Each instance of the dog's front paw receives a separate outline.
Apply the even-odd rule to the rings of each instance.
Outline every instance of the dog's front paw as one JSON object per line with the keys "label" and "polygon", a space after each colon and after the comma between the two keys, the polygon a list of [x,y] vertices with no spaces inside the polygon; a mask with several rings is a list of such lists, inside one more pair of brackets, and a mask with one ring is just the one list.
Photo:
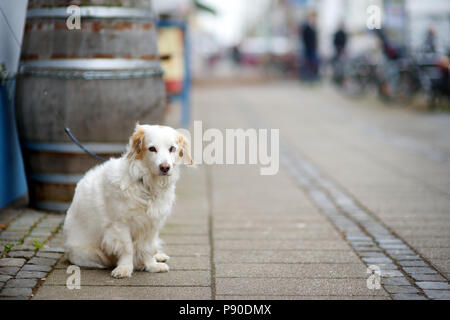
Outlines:
{"label": "dog's front paw", "polygon": [[120,278],[131,277],[133,270],[133,266],[125,265],[119,265],[121,266],[117,266],[111,273],[111,276],[115,278]]}
{"label": "dog's front paw", "polygon": [[169,271],[169,267],[167,264],[158,262],[157,262],[150,264],[145,267],[145,271],[154,273],[167,272]]}
{"label": "dog's front paw", "polygon": [[165,262],[169,260],[170,258],[169,256],[164,253],[160,252],[158,252],[158,253],[154,255],[155,260],[158,262]]}

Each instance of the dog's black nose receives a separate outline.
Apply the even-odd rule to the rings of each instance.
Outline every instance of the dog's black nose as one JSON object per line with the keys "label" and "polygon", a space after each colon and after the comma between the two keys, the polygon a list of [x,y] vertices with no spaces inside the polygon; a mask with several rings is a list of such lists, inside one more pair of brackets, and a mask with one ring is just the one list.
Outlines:
{"label": "dog's black nose", "polygon": [[162,164],[158,167],[160,167],[161,172],[166,173],[170,170],[170,165],[168,164]]}

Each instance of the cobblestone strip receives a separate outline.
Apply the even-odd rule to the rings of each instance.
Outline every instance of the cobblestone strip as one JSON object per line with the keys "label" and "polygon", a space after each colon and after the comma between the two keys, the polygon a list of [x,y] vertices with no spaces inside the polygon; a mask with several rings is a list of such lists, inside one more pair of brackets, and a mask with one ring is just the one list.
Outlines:
{"label": "cobblestone strip", "polygon": [[[64,215],[48,214],[28,209],[15,209],[17,212],[22,211],[9,225],[5,225],[6,229],[0,233],[0,243],[2,247],[0,254],[0,299],[29,299],[61,257],[64,251],[62,247],[62,235],[58,232],[63,224]],[[4,212],[0,212],[0,217],[3,213]]]}
{"label": "cobblestone strip", "polygon": [[329,219],[368,267],[377,268],[381,271],[381,283],[393,299],[450,299],[450,286],[447,279],[434,268],[423,258],[379,221],[365,208],[353,200],[345,191],[323,175],[314,165],[294,152],[291,148],[281,141],[280,146],[280,157],[283,165],[293,177],[299,186],[309,195],[312,200]]}

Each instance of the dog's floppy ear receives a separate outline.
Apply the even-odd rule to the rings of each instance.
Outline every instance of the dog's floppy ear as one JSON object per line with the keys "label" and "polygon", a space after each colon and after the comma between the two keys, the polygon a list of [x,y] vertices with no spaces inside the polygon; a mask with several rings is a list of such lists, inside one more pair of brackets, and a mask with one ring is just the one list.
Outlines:
{"label": "dog's floppy ear", "polygon": [[182,134],[178,133],[177,141],[178,149],[178,156],[182,159],[184,164],[193,165],[194,165],[193,159],[192,159],[190,151],[190,143],[188,139]]}
{"label": "dog's floppy ear", "polygon": [[129,148],[129,152],[126,158],[133,159],[131,158],[138,159],[138,160],[143,158],[145,150],[144,151],[145,144],[144,140],[145,136],[145,133],[143,128],[137,122],[134,133],[130,139]]}

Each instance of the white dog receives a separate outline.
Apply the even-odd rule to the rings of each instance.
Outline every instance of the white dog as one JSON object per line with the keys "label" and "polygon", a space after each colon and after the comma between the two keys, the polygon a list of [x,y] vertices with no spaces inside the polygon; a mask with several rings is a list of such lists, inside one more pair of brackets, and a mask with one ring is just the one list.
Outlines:
{"label": "white dog", "polygon": [[122,158],[112,159],[91,169],[77,184],[73,201],[67,213],[64,225],[65,243],[67,255],[70,262],[79,266],[101,268],[115,267],[110,275],[117,278],[130,277],[134,269],[152,272],[166,272],[170,269],[165,262],[170,258],[160,250],[159,232],[170,212],[175,199],[175,184],[179,176],[179,164],[193,164],[190,154],[189,142],[183,135],[170,127],[143,125],[137,124],[126,151]]}

